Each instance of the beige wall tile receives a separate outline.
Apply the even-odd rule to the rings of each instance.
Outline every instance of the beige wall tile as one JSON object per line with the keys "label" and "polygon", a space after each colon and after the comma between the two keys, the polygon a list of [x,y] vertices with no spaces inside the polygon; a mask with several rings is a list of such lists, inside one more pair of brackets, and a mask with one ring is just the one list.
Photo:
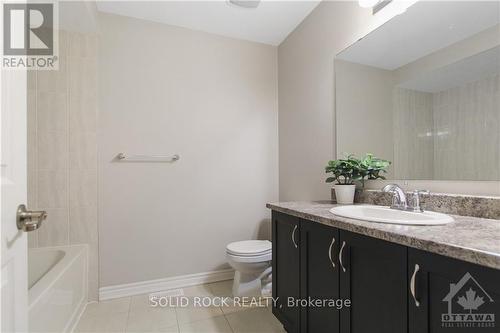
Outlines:
{"label": "beige wall tile", "polygon": [[66,58],[60,55],[59,60],[59,70],[49,70],[39,71],[37,74],[37,90],[40,92],[56,92],[63,93],[67,92],[67,81]]}
{"label": "beige wall tile", "polygon": [[97,34],[90,34],[74,33],[69,33],[68,46],[68,57],[79,57],[81,58],[96,57],[96,55],[98,44],[98,38]]}
{"label": "beige wall tile", "polygon": [[[60,31],[59,39],[60,47],[60,65],[58,71],[30,72],[28,77],[28,203],[31,208],[46,209],[49,216],[43,228],[28,235],[29,247],[36,247],[85,243],[89,245],[89,266],[88,297],[90,301],[98,300],[99,274],[97,211],[96,201],[97,191],[97,154],[96,131],[97,126],[96,65],[97,35],[91,36]],[[111,328],[126,324],[126,316],[122,323],[108,322],[104,316],[97,320],[84,320],[81,328],[85,330]],[[71,91],[69,81],[69,59],[72,66],[73,91]],[[124,314],[118,313],[122,318],[126,315],[127,308]],[[68,206],[71,197],[73,206]],[[73,58],[67,58],[70,52]]]}
{"label": "beige wall tile", "polygon": [[70,170],[70,176],[69,197],[70,205],[73,206],[97,205],[97,174],[96,170]]}
{"label": "beige wall tile", "polygon": [[[28,165],[27,180],[27,205],[29,209],[36,209],[37,207],[37,172],[35,168]],[[29,162],[30,165],[34,162]]]}
{"label": "beige wall tile", "polygon": [[27,89],[30,90],[36,90],[36,83],[37,75],[37,71],[33,70],[29,70],[27,74]]}
{"label": "beige wall tile", "polygon": [[47,131],[40,131],[37,136],[38,140],[37,167],[40,170],[67,170],[68,166],[68,142],[67,133],[63,132]]}
{"label": "beige wall tile", "polygon": [[27,202],[28,207],[34,208],[36,204],[36,181],[37,159],[37,144],[36,113],[36,91],[28,90],[27,120],[27,187],[28,185],[27,193],[28,197]]}
{"label": "beige wall tile", "polygon": [[94,132],[77,132],[75,131],[70,133],[70,143],[69,147],[70,155],[70,169],[82,169],[97,170],[97,134]]}
{"label": "beige wall tile", "polygon": [[96,132],[97,128],[97,98],[91,94],[82,94],[78,92],[71,91],[69,95],[69,107],[70,127],[70,131],[83,131]]}
{"label": "beige wall tile", "polygon": [[37,97],[37,122],[38,130],[42,132],[47,131],[61,131],[68,132],[68,121],[67,98],[67,94],[64,92],[60,93],[54,92],[38,92]]}
{"label": "beige wall tile", "polygon": [[43,222],[43,226],[38,230],[38,246],[42,247],[51,246],[67,245],[69,243],[68,236],[68,209],[46,209],[48,215],[46,220]]}
{"label": "beige wall tile", "polygon": [[93,205],[86,206],[71,206],[69,209],[70,237],[70,244],[93,243],[97,244],[98,240],[97,206]]}
{"label": "beige wall tile", "polygon": [[70,92],[77,92],[83,95],[90,96],[96,96],[97,78],[97,62],[96,58],[88,58],[72,57],[68,59],[68,86]]}
{"label": "beige wall tile", "polygon": [[38,170],[37,175],[37,208],[68,208],[68,175],[67,171],[43,170]]}
{"label": "beige wall tile", "polygon": [[72,31],[69,35],[68,46],[68,56],[71,57],[86,57],[88,54],[87,47],[86,38],[85,34],[73,32]]}

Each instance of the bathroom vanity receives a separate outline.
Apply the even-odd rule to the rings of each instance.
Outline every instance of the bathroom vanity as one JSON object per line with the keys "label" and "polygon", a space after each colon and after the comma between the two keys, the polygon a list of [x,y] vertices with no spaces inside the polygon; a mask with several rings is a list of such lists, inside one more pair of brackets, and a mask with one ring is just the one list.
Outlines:
{"label": "bathroom vanity", "polygon": [[[331,202],[291,202],[266,205],[272,210],[273,246],[273,296],[277,300],[273,307],[273,313],[281,322],[288,333],[319,333],[323,332],[378,333],[477,332],[498,332],[500,328],[500,234],[500,221],[474,217],[454,216],[455,222],[440,226],[414,226],[394,225],[350,219],[334,216],[329,210],[336,205]],[[292,306],[289,299],[320,300],[344,299],[344,307],[315,306],[310,303],[303,306]],[[494,316],[475,318],[471,328],[459,327],[464,324],[456,314],[491,314]]]}
{"label": "bathroom vanity", "polygon": [[[392,162],[384,176],[390,184],[374,181],[362,185],[367,190],[403,181],[407,189],[425,188],[433,192],[482,194],[478,196],[443,194],[425,195],[416,200],[411,213],[377,207],[336,209],[337,215],[329,211],[336,206],[331,202],[295,202],[271,204],[273,233],[273,294],[275,301],[273,312],[289,333],[449,333],[500,332],[500,107],[500,25],[497,2],[455,2],[419,1],[336,55],[334,59],[335,159],[370,154]],[[382,192],[358,191],[355,201],[388,207],[392,199]],[[352,305],[341,308],[318,306],[308,303],[309,299],[320,301],[334,299],[349,300]],[[289,299],[307,300],[305,306],[291,306]],[[284,192],[280,196],[295,197],[296,191]],[[421,214],[420,203],[425,210],[437,213]],[[341,185],[340,176],[346,176],[340,172],[334,179]],[[407,208],[406,201],[396,205],[391,206]],[[453,214],[453,223],[444,214]]]}

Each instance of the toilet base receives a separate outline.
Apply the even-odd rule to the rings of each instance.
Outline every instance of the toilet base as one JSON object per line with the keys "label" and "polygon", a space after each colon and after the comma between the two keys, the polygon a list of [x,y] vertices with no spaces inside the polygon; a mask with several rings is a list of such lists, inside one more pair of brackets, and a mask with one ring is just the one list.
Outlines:
{"label": "toilet base", "polygon": [[262,296],[262,286],[260,272],[257,274],[246,273],[242,273],[236,270],[232,290],[233,296],[244,297],[242,296],[258,297]]}

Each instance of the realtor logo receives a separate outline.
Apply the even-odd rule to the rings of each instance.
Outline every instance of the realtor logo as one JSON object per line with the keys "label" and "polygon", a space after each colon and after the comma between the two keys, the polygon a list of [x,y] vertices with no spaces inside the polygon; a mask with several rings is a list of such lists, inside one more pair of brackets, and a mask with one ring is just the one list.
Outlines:
{"label": "realtor logo", "polygon": [[56,69],[57,61],[56,51],[57,49],[57,32],[56,28],[57,18],[55,14],[56,3],[3,3],[3,50],[2,67],[16,69]]}
{"label": "realtor logo", "polygon": [[466,273],[456,284],[451,283],[449,292],[442,301],[447,303],[448,311],[441,316],[442,327],[465,327],[472,328],[489,327],[487,328],[495,327],[495,314],[487,311],[489,303],[494,303],[493,298],[486,292],[478,282],[470,273]]}

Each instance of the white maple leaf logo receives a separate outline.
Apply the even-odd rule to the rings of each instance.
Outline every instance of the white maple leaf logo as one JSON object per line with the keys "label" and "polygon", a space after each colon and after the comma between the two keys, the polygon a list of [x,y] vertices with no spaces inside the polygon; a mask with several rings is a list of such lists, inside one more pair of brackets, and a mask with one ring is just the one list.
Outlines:
{"label": "white maple leaf logo", "polygon": [[465,296],[460,296],[458,299],[457,303],[462,306],[465,310],[469,310],[471,314],[473,310],[477,310],[483,303],[484,305],[484,301],[483,297],[477,296],[476,297],[476,292],[470,288],[466,291]]}

